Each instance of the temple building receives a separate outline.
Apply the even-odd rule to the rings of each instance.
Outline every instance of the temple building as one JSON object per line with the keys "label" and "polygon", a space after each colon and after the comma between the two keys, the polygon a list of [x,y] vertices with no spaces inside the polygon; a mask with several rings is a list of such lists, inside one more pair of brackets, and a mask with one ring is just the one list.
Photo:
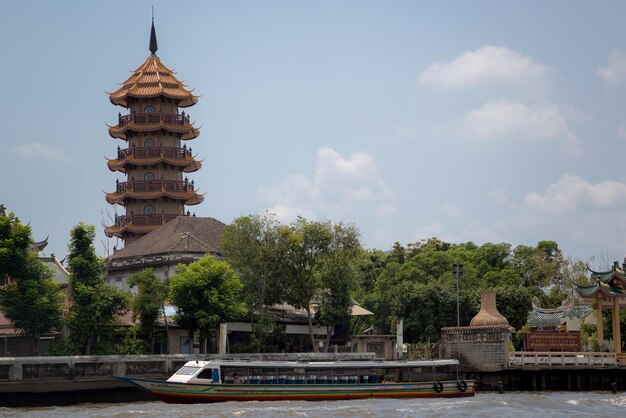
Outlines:
{"label": "temple building", "polygon": [[591,284],[575,284],[576,291],[580,297],[593,300],[596,310],[597,330],[597,340],[600,347],[604,346],[604,337],[602,317],[603,308],[612,310],[612,324],[613,346],[614,351],[617,355],[622,353],[620,326],[620,310],[626,307],[626,257],[623,265],[620,267],[618,262],[615,262],[611,270],[604,272],[597,272],[590,269],[591,275]]}
{"label": "temple building", "polygon": [[187,178],[186,174],[201,169],[201,162],[196,159],[186,142],[195,139],[200,131],[194,127],[188,114],[178,110],[195,105],[198,99],[187,87],[175,77],[174,72],[164,65],[156,54],[158,48],[153,19],[149,47],[150,55],[117,90],[110,94],[110,102],[127,110],[127,112],[118,114],[118,124],[109,127],[109,133],[112,138],[125,141],[125,148],[118,147],[116,157],[108,161],[108,169],[125,174],[125,181],[117,180],[115,190],[105,195],[108,203],[125,207],[124,215],[115,215],[115,224],[104,228],[107,237],[119,237],[127,245],[179,216],[190,214],[184,206],[200,204],[204,197],[197,193],[194,181]]}

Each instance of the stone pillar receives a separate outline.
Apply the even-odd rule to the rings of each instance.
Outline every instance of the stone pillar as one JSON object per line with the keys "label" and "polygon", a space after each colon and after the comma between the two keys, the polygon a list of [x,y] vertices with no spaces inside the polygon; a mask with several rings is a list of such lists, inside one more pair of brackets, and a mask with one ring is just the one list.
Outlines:
{"label": "stone pillar", "polygon": [[226,354],[227,346],[227,323],[221,323],[219,329],[219,347],[218,351],[220,356],[222,356]]}
{"label": "stone pillar", "polygon": [[620,323],[620,319],[619,298],[614,296],[613,300],[612,319],[612,323],[613,337],[615,353],[620,355],[621,351],[621,342]]}
{"label": "stone pillar", "polygon": [[602,348],[604,340],[603,334],[602,311],[602,300],[600,294],[596,297],[597,311],[596,309],[597,329],[597,340],[601,351],[603,349]]}
{"label": "stone pillar", "polygon": [[397,357],[398,359],[402,359],[403,355],[403,321],[404,320],[400,319],[396,321],[397,333]]}

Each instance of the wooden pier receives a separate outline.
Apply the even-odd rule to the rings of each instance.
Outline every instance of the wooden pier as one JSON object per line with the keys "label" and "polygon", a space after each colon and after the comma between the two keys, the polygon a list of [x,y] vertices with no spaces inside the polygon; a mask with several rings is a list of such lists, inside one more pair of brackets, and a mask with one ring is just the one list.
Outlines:
{"label": "wooden pier", "polygon": [[616,392],[626,390],[626,367],[622,355],[613,353],[595,352],[510,352],[509,357],[509,363],[508,368],[496,371],[484,371],[476,370],[463,372],[466,376],[476,378],[479,390],[490,391],[542,391],[546,390],[563,391],[581,391],[600,390]]}

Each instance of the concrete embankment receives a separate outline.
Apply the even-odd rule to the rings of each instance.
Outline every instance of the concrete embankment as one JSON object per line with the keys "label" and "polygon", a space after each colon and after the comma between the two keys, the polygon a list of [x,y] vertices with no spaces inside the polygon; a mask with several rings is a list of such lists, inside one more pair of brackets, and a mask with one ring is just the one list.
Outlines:
{"label": "concrete embankment", "polygon": [[[86,402],[121,402],[154,399],[151,395],[141,391],[112,376],[123,376],[161,379],[166,379],[188,361],[215,358],[216,355],[147,355],[125,356],[75,356],[53,357],[26,357],[0,358],[0,406],[65,405]],[[230,359],[238,357],[289,360],[358,360],[373,359],[373,353],[316,354],[312,353],[278,354],[253,354],[229,355]]]}
{"label": "concrete embankment", "polygon": [[204,356],[184,355],[147,355],[145,356],[84,356],[0,358],[0,406],[48,405],[52,404],[61,405],[84,402],[92,402],[107,401],[111,402],[150,399],[149,395],[141,392],[114,378],[115,375],[163,379],[168,377],[187,361],[204,358]]}

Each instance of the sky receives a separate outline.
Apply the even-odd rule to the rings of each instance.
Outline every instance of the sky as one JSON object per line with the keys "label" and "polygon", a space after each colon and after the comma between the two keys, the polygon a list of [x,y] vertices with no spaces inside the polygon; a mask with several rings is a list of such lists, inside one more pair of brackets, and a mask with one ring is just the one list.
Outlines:
{"label": "sky", "polygon": [[534,246],[541,240],[556,240],[565,256],[586,260],[621,260],[626,252],[626,175],[623,168],[626,133],[626,1],[352,1],[242,1],[3,1],[0,17],[0,118],[4,130],[0,135],[0,202],[31,226],[35,240],[50,238],[45,253],[66,256],[70,229],[81,221],[97,226],[96,251],[104,256],[114,244],[104,239],[103,226],[116,211],[103,197],[123,176],[108,170],[106,163],[125,142],[111,138],[106,129],[124,109],[110,104],[108,97],[147,57],[152,4],[161,60],[201,97],[198,104],[187,110],[202,134],[189,144],[203,162],[203,169],[188,176],[205,196],[204,203],[188,208],[198,216],[210,216],[227,223],[238,217],[269,210],[287,224],[300,215],[308,219],[352,223],[360,230],[364,247],[388,250],[397,241],[404,245],[433,237],[449,242],[498,242]]}

